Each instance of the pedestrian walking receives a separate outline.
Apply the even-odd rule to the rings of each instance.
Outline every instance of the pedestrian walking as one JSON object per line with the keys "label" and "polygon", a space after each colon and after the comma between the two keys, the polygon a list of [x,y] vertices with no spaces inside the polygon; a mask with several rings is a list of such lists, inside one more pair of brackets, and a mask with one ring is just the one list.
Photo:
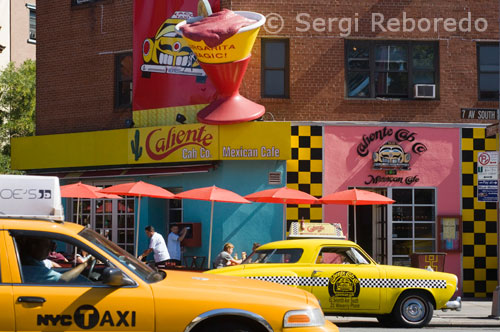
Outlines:
{"label": "pedestrian walking", "polygon": [[146,234],[150,239],[149,248],[144,251],[138,258],[141,260],[152,252],[154,253],[154,260],[156,266],[165,264],[170,257],[165,241],[162,235],[156,232],[153,226],[146,226],[145,229]]}

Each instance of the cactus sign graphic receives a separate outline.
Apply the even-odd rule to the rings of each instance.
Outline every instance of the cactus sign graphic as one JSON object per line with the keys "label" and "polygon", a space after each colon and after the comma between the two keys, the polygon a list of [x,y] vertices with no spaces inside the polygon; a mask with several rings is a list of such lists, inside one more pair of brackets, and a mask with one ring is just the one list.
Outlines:
{"label": "cactus sign graphic", "polygon": [[142,154],[142,147],[140,147],[140,134],[139,130],[136,130],[134,140],[130,142],[131,144],[131,150],[135,157],[135,161],[138,161]]}

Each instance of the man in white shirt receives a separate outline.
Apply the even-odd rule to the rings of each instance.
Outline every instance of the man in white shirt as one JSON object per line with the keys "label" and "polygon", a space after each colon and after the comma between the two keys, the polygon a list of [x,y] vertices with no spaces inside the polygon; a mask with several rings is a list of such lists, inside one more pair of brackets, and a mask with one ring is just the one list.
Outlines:
{"label": "man in white shirt", "polygon": [[146,226],[145,229],[146,234],[150,239],[149,248],[144,251],[138,258],[141,260],[152,252],[154,253],[155,265],[165,264],[166,261],[170,259],[170,256],[164,239],[162,235],[156,232],[153,226]]}
{"label": "man in white shirt", "polygon": [[167,245],[170,256],[170,260],[169,261],[176,265],[181,265],[181,248],[180,243],[185,237],[189,228],[185,226],[179,234],[179,225],[172,225],[170,228],[170,232],[167,238]]}

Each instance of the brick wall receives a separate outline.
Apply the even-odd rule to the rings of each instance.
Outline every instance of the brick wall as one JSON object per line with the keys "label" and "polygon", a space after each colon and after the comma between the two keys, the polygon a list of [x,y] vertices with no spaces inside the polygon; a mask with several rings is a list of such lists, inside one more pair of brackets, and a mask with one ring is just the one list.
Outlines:
{"label": "brick wall", "polygon": [[[460,107],[498,107],[496,102],[480,102],[477,97],[476,42],[498,40],[498,3],[494,1],[443,0],[439,1],[420,0],[414,1],[406,0],[390,1],[370,0],[334,1],[318,0],[302,2],[275,0],[222,0],[222,6],[230,9],[256,11],[266,15],[277,12],[283,19],[284,26],[279,34],[271,34],[262,29],[252,53],[252,59],[241,88],[242,94],[266,106],[267,111],[273,114],[276,120],[297,121],[426,121],[435,122],[460,122]],[[131,118],[131,110],[114,110],[114,53],[132,50],[132,0],[105,0],[86,7],[72,8],[69,0],[40,1],[37,5],[37,58],[38,66],[37,134],[45,134],[125,128],[125,119]],[[440,100],[349,100],[344,97],[344,39],[341,35],[337,21],[332,21],[332,31],[316,32],[300,32],[306,24],[297,22],[297,15],[302,13],[309,15],[300,17],[312,25],[314,19],[352,18],[352,31],[356,17],[358,21],[358,32],[354,31],[346,38],[412,40],[439,40],[440,60]],[[260,38],[290,38],[290,99],[262,99],[260,93]],[[463,19],[471,12],[472,23],[471,32],[446,32],[441,21],[437,31],[421,32],[382,32],[378,28],[372,31],[372,13],[383,13],[386,23],[389,18],[402,18],[403,12],[410,18],[428,18],[432,21],[436,17]],[[485,32],[475,31],[474,22],[477,18],[484,18],[489,24]]]}
{"label": "brick wall", "polygon": [[54,0],[37,3],[37,135],[125,128],[125,119],[131,118],[131,110],[114,110],[114,53],[132,50],[132,37],[133,25],[132,14],[133,0],[108,0],[89,5],[71,7],[71,0]]}
{"label": "brick wall", "polygon": [[[312,121],[412,121],[435,122],[460,122],[460,107],[497,107],[498,103],[477,101],[476,41],[489,41],[498,40],[498,3],[493,1],[481,1],[477,2],[445,0],[441,1],[382,1],[368,0],[336,1],[314,0],[306,4],[286,1],[264,0],[252,2],[241,0],[223,1],[224,7],[230,7],[234,10],[258,11],[266,16],[274,12],[283,18],[283,29],[275,36],[262,29],[259,38],[290,38],[290,99],[261,99],[260,94],[260,47],[258,39],[252,53],[253,58],[243,83],[242,94],[266,106],[267,112],[271,112],[277,120]],[[439,40],[440,60],[440,100],[349,100],[344,97],[344,42],[337,21],[332,21],[332,29],[328,32],[328,18],[351,18],[352,30],[349,39]],[[372,13],[382,13],[386,23],[389,18],[397,18],[402,21],[404,11],[407,18],[429,18],[432,24],[434,18],[454,18],[458,21],[471,13],[471,32],[445,32],[442,22],[438,22],[438,31],[420,32],[417,28],[412,32],[382,32],[378,27],[372,32]],[[299,14],[306,14],[310,16],[299,16],[301,21],[308,21],[312,27],[314,18],[323,18],[326,23],[324,32],[316,32],[311,29],[307,32],[296,31],[305,29],[306,25],[297,21]],[[485,32],[475,31],[474,22],[478,18],[483,18],[489,23]],[[358,18],[358,32],[354,31],[354,18]]]}

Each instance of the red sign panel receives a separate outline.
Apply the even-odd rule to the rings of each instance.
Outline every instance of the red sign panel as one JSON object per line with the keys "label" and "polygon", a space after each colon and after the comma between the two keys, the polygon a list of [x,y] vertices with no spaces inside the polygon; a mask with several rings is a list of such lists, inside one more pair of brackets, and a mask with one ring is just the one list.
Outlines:
{"label": "red sign panel", "polygon": [[[197,16],[197,8],[198,0],[134,0],[134,45],[133,55],[134,59],[133,90],[133,111],[201,104],[206,104],[215,98],[215,89],[200,66],[194,54],[180,35],[175,32],[174,28],[176,24],[191,17]],[[220,0],[209,0],[213,12],[220,11]]]}

